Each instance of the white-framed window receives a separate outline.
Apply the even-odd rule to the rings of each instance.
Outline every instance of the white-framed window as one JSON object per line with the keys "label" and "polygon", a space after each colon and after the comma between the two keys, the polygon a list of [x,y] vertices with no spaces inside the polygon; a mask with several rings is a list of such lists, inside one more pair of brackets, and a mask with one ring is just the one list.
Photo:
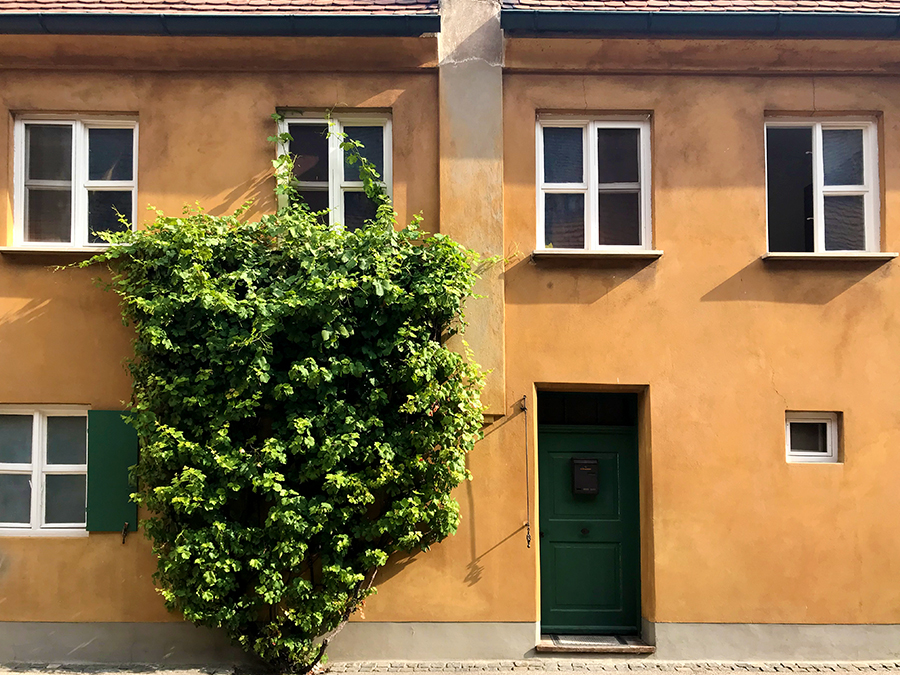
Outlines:
{"label": "white-framed window", "polygon": [[0,406],[0,534],[52,534],[85,532],[86,525],[87,469],[87,408],[64,406],[33,408],[21,406]]}
{"label": "white-framed window", "polygon": [[647,250],[652,246],[651,219],[650,123],[648,118],[633,119],[585,118],[543,115],[538,117],[536,130],[537,200],[537,223],[536,248],[602,251]]}
{"label": "white-framed window", "polygon": [[348,164],[340,146],[342,133],[364,145],[361,155],[370,161],[380,175],[389,196],[392,190],[392,149],[390,116],[386,114],[363,113],[301,114],[287,114],[280,124],[279,133],[287,132],[292,137],[288,143],[279,145],[279,154],[289,152],[294,156],[296,184],[301,195],[314,212],[328,211],[328,222],[332,225],[340,224],[349,229],[356,229],[375,216],[375,205],[365,194],[358,174],[358,164]]}
{"label": "white-framed window", "polygon": [[765,130],[766,178],[768,251],[785,253],[876,252],[880,250],[880,220],[877,127],[874,121],[859,119],[802,119],[779,118],[767,120]]}
{"label": "white-framed window", "polygon": [[839,449],[838,412],[807,412],[787,411],[785,417],[786,458],[789,463],[838,463]]}
{"label": "white-framed window", "polygon": [[14,242],[16,246],[41,247],[85,247],[106,245],[97,233],[107,231],[120,231],[127,227],[120,221],[119,213],[134,224],[137,193],[137,123],[134,119],[81,117],[21,116],[16,119],[14,131],[14,179],[15,187],[14,210]]}

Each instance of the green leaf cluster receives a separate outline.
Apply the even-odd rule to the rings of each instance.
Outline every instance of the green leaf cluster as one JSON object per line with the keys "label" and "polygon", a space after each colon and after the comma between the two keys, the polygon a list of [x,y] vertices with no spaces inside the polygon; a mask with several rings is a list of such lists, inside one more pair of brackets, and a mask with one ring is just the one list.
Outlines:
{"label": "green leaf cluster", "polygon": [[252,223],[241,212],[220,218],[196,209],[174,218],[160,214],[145,230],[109,235],[114,245],[98,257],[112,269],[111,288],[121,296],[124,320],[135,328],[131,422],[142,440],[135,499],[150,511],[144,526],[158,558],[157,583],[168,607],[200,625],[224,628],[235,641],[281,670],[305,672],[321,658],[326,640],[373,591],[374,573],[396,552],[422,551],[456,531],[460,511],[450,492],[469,476],[464,457],[480,436],[482,373],[469,357],[448,349],[445,341],[462,327],[462,309],[476,279],[477,256],[443,235],[423,232],[418,219],[398,230],[392,208],[371,165],[357,155],[367,194],[378,203],[377,217],[356,232],[323,224],[297,197],[290,184],[290,160],[275,162],[283,208]]}

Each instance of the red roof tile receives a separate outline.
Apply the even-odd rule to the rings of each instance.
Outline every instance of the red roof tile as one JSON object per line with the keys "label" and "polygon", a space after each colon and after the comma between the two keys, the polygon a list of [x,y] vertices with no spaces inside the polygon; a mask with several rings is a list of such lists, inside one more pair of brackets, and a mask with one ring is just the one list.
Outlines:
{"label": "red roof tile", "polygon": [[611,11],[627,11],[648,12],[652,11],[707,12],[794,12],[888,14],[900,15],[900,0],[503,0],[504,9]]}
{"label": "red roof tile", "polygon": [[205,15],[351,14],[363,15],[374,14],[432,15],[438,13],[438,0],[0,0],[0,13],[28,14],[33,13],[130,14]]}

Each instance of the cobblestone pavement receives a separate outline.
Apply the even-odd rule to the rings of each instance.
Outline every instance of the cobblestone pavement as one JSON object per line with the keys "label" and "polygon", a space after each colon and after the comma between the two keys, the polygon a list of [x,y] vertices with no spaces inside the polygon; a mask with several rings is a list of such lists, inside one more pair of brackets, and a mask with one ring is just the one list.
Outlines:
{"label": "cobblestone pavement", "polygon": [[[433,675],[478,672],[519,673],[528,671],[547,672],[585,673],[601,672],[636,673],[644,672],[648,675],[712,675],[742,673],[819,673],[845,675],[886,671],[900,673],[900,662],[684,662],[629,659],[606,659],[574,660],[539,657],[516,661],[397,662],[354,662],[329,664],[315,671],[317,675],[333,674],[390,673]],[[53,673],[59,675],[70,673],[88,673],[92,675],[124,675],[131,674],[164,675],[248,675],[246,671],[229,669],[168,669],[151,666],[130,665],[122,667],[48,664],[14,664],[0,667],[0,675],[36,675],[40,673]]]}

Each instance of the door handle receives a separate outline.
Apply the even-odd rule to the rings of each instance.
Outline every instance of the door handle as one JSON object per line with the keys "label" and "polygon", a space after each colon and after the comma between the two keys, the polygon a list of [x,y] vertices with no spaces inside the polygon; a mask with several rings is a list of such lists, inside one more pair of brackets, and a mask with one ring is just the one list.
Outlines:
{"label": "door handle", "polygon": [[582,528],[581,530],[581,534],[584,535],[590,534],[589,533],[589,529],[587,528]]}

